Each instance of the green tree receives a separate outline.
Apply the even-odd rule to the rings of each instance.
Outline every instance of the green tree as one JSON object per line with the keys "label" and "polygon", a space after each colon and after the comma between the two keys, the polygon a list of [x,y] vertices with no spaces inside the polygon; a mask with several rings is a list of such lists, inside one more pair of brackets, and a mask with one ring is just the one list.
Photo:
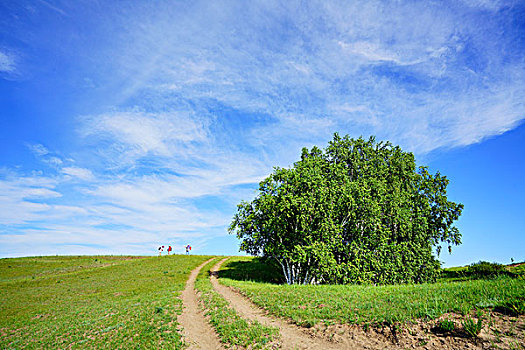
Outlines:
{"label": "green tree", "polygon": [[433,253],[433,247],[439,256],[442,242],[447,244],[450,252],[452,245],[461,244],[459,230],[452,224],[460,217],[463,205],[448,201],[446,194],[448,179],[439,173],[431,175],[426,167],[416,168],[414,156],[387,142],[376,142],[372,136],[369,140],[342,137],[336,134],[324,151],[314,146],[311,150],[303,149],[301,158],[291,169],[275,168],[273,173],[260,183],[258,196],[252,201],[240,203],[229,229],[241,239],[241,250],[253,255],[273,258],[281,265],[287,283],[370,283],[383,284],[433,281],[436,277],[441,266]]}

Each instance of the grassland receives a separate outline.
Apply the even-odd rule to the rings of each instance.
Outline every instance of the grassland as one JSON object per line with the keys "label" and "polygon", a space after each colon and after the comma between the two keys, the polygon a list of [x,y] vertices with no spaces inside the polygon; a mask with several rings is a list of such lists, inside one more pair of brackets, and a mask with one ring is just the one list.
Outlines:
{"label": "grassland", "polygon": [[[191,271],[210,257],[201,256],[128,257],[116,256],[85,256],[81,257],[45,257],[10,259],[0,259],[0,349],[76,348],[179,349],[184,347],[178,327],[177,316],[182,312],[182,304],[178,296],[183,289]],[[391,325],[418,320],[430,320],[449,313],[464,315],[456,319],[456,324],[489,311],[516,311],[523,315],[525,308],[525,279],[509,277],[505,275],[489,279],[465,280],[466,275],[448,276],[433,284],[382,286],[291,286],[282,284],[280,271],[258,259],[242,257],[228,259],[219,273],[221,283],[237,288],[258,305],[275,315],[293,320],[296,324],[307,327],[326,324]],[[202,269],[195,284],[208,319],[225,345],[232,347],[264,348],[279,336],[278,330],[241,318],[234,310],[214,289],[208,277],[210,269],[218,260],[217,258]],[[490,327],[498,339],[509,336],[510,341],[521,342],[524,336],[515,336],[523,327],[523,317],[513,320],[509,315],[508,322],[517,322],[514,327]],[[513,276],[520,275],[524,265],[512,267]]]}
{"label": "grassland", "polygon": [[203,267],[196,280],[195,287],[200,293],[200,298],[210,322],[215,329],[222,342],[229,346],[241,346],[247,348],[259,349],[264,348],[273,340],[278,337],[278,330],[270,327],[266,327],[255,321],[248,321],[242,318],[233,310],[225,299],[218,293],[213,288],[209,278],[210,270],[219,260],[215,259]]}
{"label": "grassland", "polygon": [[234,258],[225,264],[220,274],[222,283],[238,289],[259,306],[278,316],[289,318],[299,325],[312,326],[320,322],[328,324],[337,323],[360,324],[390,324],[398,322],[406,322],[418,319],[434,319],[446,313],[452,312],[467,315],[477,310],[489,309],[504,305],[509,302],[522,303],[525,299],[525,280],[505,277],[488,280],[471,280],[456,282],[440,282],[431,284],[380,286],[333,285],[319,286],[293,286],[263,282],[269,277],[274,278],[276,271],[272,272],[272,268],[258,260],[250,258]]}
{"label": "grassland", "polygon": [[181,302],[177,297],[183,288],[191,270],[208,258],[203,256],[169,256],[138,259],[134,257],[50,257],[7,259],[0,259],[0,349],[39,348],[96,348],[107,349],[124,348],[129,349],[162,348],[179,349],[183,347],[180,335],[177,331],[177,315],[181,313]]}

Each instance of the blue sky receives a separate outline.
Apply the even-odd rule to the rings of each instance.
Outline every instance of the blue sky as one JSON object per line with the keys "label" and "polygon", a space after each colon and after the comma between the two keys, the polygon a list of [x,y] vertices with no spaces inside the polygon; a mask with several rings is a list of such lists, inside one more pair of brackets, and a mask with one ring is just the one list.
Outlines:
{"label": "blue sky", "polygon": [[196,253],[237,254],[238,241],[225,231],[240,200],[252,200],[259,181],[268,175],[274,166],[289,166],[299,158],[301,147],[324,146],[335,131],[355,137],[374,135],[415,153],[419,165],[425,165],[450,177],[449,199],[466,204],[458,224],[465,242],[450,255],[440,256],[447,266],[465,264],[482,259],[501,262],[525,260],[524,160],[525,120],[525,3],[518,1],[354,1],[350,2],[196,1],[7,1],[0,2],[0,256],[63,254],[154,254],[158,244],[172,244],[177,252],[190,242]]}

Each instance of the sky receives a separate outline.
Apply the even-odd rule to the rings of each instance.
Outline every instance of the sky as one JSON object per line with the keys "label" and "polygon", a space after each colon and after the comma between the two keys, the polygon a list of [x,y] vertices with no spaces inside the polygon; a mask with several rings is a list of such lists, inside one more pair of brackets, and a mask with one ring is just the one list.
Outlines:
{"label": "sky", "polygon": [[325,146],[335,132],[353,137],[376,135],[377,140],[388,140],[415,154],[417,163],[449,177],[448,198],[466,205],[458,224],[464,243],[439,259],[447,266],[465,265],[480,260],[508,263],[525,260],[525,145],[525,2],[471,0],[455,1],[111,1],[5,0],[0,3],[0,257],[93,254],[155,254],[159,245],[172,245],[177,253],[190,243],[195,254],[237,255],[239,242],[226,231],[240,201],[254,199],[259,182],[271,173],[274,166],[288,167],[300,158],[301,147]]}

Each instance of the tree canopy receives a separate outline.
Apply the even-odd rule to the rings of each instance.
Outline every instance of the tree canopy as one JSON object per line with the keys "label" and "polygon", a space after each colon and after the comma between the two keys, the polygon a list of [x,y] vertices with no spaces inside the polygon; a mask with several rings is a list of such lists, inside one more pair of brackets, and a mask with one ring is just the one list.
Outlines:
{"label": "tree canopy", "polygon": [[439,255],[443,243],[450,248],[461,243],[461,235],[453,224],[461,214],[464,205],[448,201],[446,190],[449,180],[439,173],[430,174],[427,167],[416,167],[414,155],[388,142],[377,142],[373,136],[368,139],[335,136],[324,150],[314,147],[310,150],[303,148],[300,160],[290,168],[275,168],[273,173],[260,183],[258,194],[251,202],[241,201],[229,229],[230,233],[236,233],[241,242],[241,250],[253,255],[272,258],[280,264],[287,283],[373,283],[378,284],[424,282],[435,280],[441,266],[433,251]]}

